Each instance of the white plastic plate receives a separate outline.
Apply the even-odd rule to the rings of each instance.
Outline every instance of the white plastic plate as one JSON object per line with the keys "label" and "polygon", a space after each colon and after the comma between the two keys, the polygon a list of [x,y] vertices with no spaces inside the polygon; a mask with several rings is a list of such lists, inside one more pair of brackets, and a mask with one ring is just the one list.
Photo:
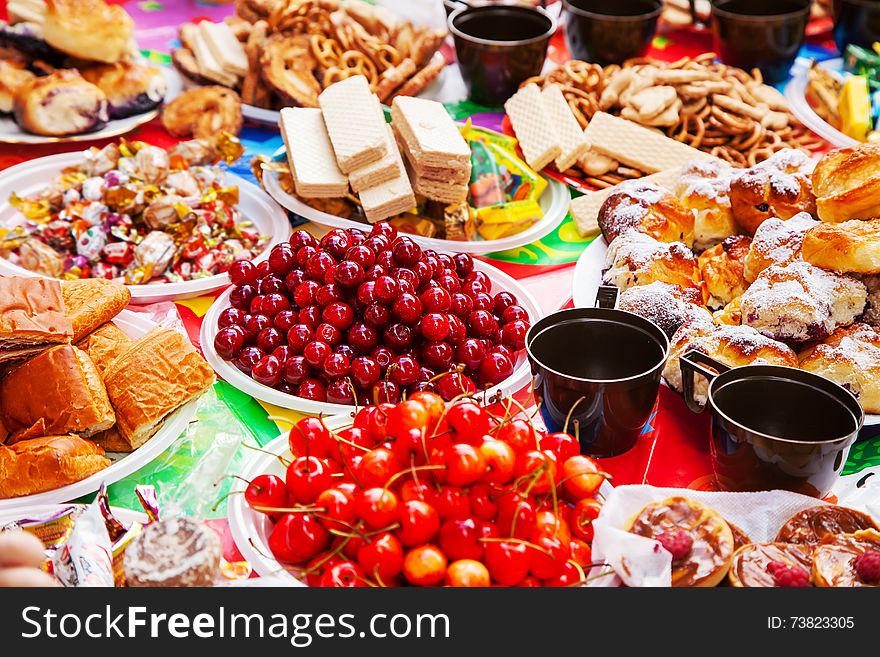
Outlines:
{"label": "white plastic plate", "polygon": [[[25,217],[8,203],[13,192],[23,197],[36,194],[48,185],[54,182],[62,169],[79,164],[82,160],[82,153],[64,153],[25,162],[0,172],[0,228],[11,228],[26,221]],[[241,219],[252,220],[259,233],[271,235],[271,239],[264,250],[255,260],[259,262],[267,257],[273,246],[289,238],[292,229],[285,212],[259,187],[227,172],[227,180],[239,188],[239,209]],[[143,304],[195,297],[223,288],[230,283],[226,273],[178,283],[154,283],[128,286],[132,295],[132,304]],[[0,274],[23,276],[38,276],[34,273],[0,257]]]}
{"label": "white plastic plate", "polygon": [[[0,143],[43,144],[65,142],[93,141],[118,136],[129,132],[138,126],[147,122],[159,115],[159,107],[146,112],[121,119],[111,120],[101,130],[57,137],[33,134],[21,129],[11,116],[0,116]],[[167,102],[179,95],[184,89],[181,77],[172,67],[159,66],[166,81],[167,89],[164,99]]]}
{"label": "white plastic plate", "polygon": [[[233,363],[223,360],[214,349],[214,339],[218,331],[217,322],[220,313],[229,306],[230,287],[211,306],[202,323],[200,337],[201,346],[205,357],[221,378],[241,391],[259,400],[310,415],[326,415],[347,414],[355,411],[355,406],[313,401],[285,393],[259,383],[237,368]],[[542,315],[539,306],[530,293],[515,280],[494,267],[479,260],[474,260],[475,269],[486,273],[492,284],[492,293],[507,291],[515,294],[519,303],[527,312],[533,325]],[[530,368],[523,350],[515,364],[513,374],[506,380],[486,391],[488,397],[498,393],[513,393],[525,386],[530,379]]]}
{"label": "white plastic plate", "polygon": [[[106,453],[107,457],[112,461],[111,465],[89,477],[73,484],[45,492],[27,496],[0,500],[0,512],[16,509],[31,509],[37,505],[54,504],[67,502],[97,491],[103,483],[109,485],[126,477],[152,461],[164,452],[183,432],[195,414],[197,401],[192,401],[182,407],[165,420],[155,435],[145,445],[130,453]],[[154,322],[132,311],[123,310],[112,321],[132,338],[137,339],[157,326]]]}
{"label": "white plastic plate", "polygon": [[[70,506],[69,504],[42,504],[40,505],[30,506],[26,509],[0,511],[0,528],[4,525],[26,519],[44,517],[55,513]],[[135,522],[147,522],[148,519],[145,513],[121,507],[112,506],[110,509],[114,517],[128,527]]]}
{"label": "white plastic plate", "polygon": [[[426,237],[414,234],[407,235],[424,247],[446,252],[465,252],[473,254],[486,254],[520,247],[541,239],[557,227],[567,214],[570,198],[567,187],[554,179],[544,177],[548,184],[539,201],[544,216],[526,230],[511,236],[495,240],[478,239],[470,241],[457,241]],[[368,229],[370,225],[329,214],[311,207],[284,191],[278,181],[278,172],[266,170],[263,177],[266,189],[276,201],[289,210],[309,220],[321,225],[337,228],[351,228]],[[273,159],[284,152],[283,146],[273,154]]]}
{"label": "white plastic plate", "polygon": [[[808,60],[799,59],[792,71],[793,77],[784,89],[784,94],[795,117],[811,130],[836,147],[850,147],[858,145],[859,141],[841,132],[829,124],[816,113],[806,100],[806,92],[808,84],[808,76],[809,64]],[[821,62],[820,65],[831,72],[839,75],[843,65],[841,57]]]}

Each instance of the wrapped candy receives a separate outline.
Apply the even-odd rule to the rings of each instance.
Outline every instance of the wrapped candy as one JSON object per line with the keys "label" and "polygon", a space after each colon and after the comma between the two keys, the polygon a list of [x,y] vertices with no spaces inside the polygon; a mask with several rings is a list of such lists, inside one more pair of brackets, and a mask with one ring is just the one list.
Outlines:
{"label": "wrapped candy", "polygon": [[96,176],[100,176],[111,170],[116,168],[120,155],[119,147],[114,143],[109,143],[101,149],[92,148],[84,153],[84,162],[82,166],[83,171],[89,175]]}
{"label": "wrapped candy", "polygon": [[78,254],[85,257],[88,261],[93,262],[99,258],[103,249],[107,242],[107,235],[101,226],[92,226],[80,234],[76,242],[76,249]]}
{"label": "wrapped candy", "polygon": [[81,195],[84,200],[89,201],[97,201],[102,199],[103,195],[104,180],[103,177],[91,177],[82,182]]}
{"label": "wrapped candy", "polygon": [[58,278],[64,270],[64,259],[51,247],[36,239],[31,238],[25,240],[19,248],[20,265],[24,268],[35,273]]}
{"label": "wrapped candy", "polygon": [[135,246],[129,242],[114,242],[106,244],[103,248],[102,253],[103,258],[108,264],[117,265],[124,267],[130,264],[133,260],[135,256]]}
{"label": "wrapped candy", "polygon": [[165,180],[165,186],[174,193],[181,196],[197,196],[199,193],[199,186],[195,176],[187,170],[178,170],[170,173]]}
{"label": "wrapped candy", "polygon": [[149,266],[154,276],[159,275],[166,270],[175,254],[176,247],[172,238],[163,232],[153,230],[134,249],[134,261],[137,267],[144,267]]}
{"label": "wrapped candy", "polygon": [[167,226],[180,220],[180,212],[179,205],[182,205],[188,213],[189,208],[182,204],[183,199],[175,195],[167,195],[152,202],[146,209],[143,214],[143,218],[146,225],[155,230],[161,230],[167,227]]}
{"label": "wrapped candy", "polygon": [[135,165],[138,177],[145,182],[151,184],[161,183],[167,177],[170,164],[168,152],[161,148],[147,145],[141,148],[135,156]]}
{"label": "wrapped candy", "polygon": [[92,504],[77,519],[67,539],[56,552],[52,560],[54,574],[61,584],[68,587],[83,586],[112,587],[114,583],[112,548],[110,537],[98,504]]}

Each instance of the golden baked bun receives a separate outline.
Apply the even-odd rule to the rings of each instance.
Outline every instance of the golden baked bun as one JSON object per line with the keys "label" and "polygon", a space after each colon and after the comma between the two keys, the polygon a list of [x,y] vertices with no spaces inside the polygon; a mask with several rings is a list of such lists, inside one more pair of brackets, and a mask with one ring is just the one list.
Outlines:
{"label": "golden baked bun", "polygon": [[709,297],[707,305],[711,308],[721,308],[742,294],[748,286],[744,277],[744,262],[749,250],[752,241],[750,237],[741,235],[733,235],[725,239],[720,243],[706,250],[698,256],[698,260],[703,280],[705,281]]}
{"label": "golden baked bun", "polygon": [[[672,339],[668,359],[663,371],[663,376],[670,387],[678,392],[683,392],[680,359],[682,355],[690,350],[697,350],[722,363],[731,367],[738,367],[758,363],[794,367],[798,365],[797,357],[794,351],[786,345],[763,335],[748,326],[722,325],[700,322],[691,322],[681,326]],[[708,381],[701,375],[695,374],[695,388],[694,399],[701,404],[706,404],[708,390]]]}
{"label": "golden baked bun", "polygon": [[865,219],[880,216],[880,143],[867,142],[854,147],[833,149],[827,153],[819,160],[812,177],[818,216],[822,221],[836,223],[854,219]]}
{"label": "golden baked bun", "polygon": [[76,436],[63,435],[28,439],[9,446],[0,445],[0,499],[24,496],[56,489],[82,480],[109,466],[111,461],[104,456],[104,450],[92,442]]}
{"label": "golden baked bun", "polygon": [[761,544],[749,544],[738,549],[734,554],[728,576],[731,587],[777,587],[778,583],[775,575],[776,569],[772,564],[776,563],[802,570],[804,577],[808,582],[812,566],[813,548],[809,546],[777,542]]}
{"label": "golden baked bun", "polygon": [[618,185],[615,192],[609,195],[600,208],[598,215],[598,224],[608,244],[630,229],[635,229],[648,235],[661,242],[681,242],[689,247],[693,245],[694,231],[694,215],[670,192],[652,183],[638,180],[634,180]]}
{"label": "golden baked bun", "polygon": [[736,169],[720,159],[699,159],[686,163],[682,167],[676,190],[676,194],[684,206],[694,213],[694,250],[698,252],[709,248],[738,233],[739,228],[733,215],[729,194],[731,180]]}
{"label": "golden baked bun", "polygon": [[610,243],[606,256],[606,271],[603,276],[603,284],[614,285],[622,291],[634,286],[647,285],[655,281],[660,281],[686,288],[697,288],[706,299],[705,285],[702,280],[697,260],[690,248],[679,242],[661,242],[646,234],[631,229]]}
{"label": "golden baked bun", "polygon": [[73,433],[87,437],[111,427],[116,419],[98,370],[88,355],[74,346],[65,344],[53,347],[13,369],[0,382],[0,421],[15,439],[25,436]]}
{"label": "golden baked bun", "polygon": [[59,136],[89,132],[103,128],[109,118],[107,98],[99,88],[83,79],[76,70],[60,69],[48,75],[34,78],[20,86],[14,102],[15,120],[22,129],[31,133],[49,136]]}
{"label": "golden baked bun", "polygon": [[780,529],[775,539],[777,542],[792,543],[810,546],[815,546],[819,544],[828,536],[839,534],[846,534],[867,529],[880,530],[872,518],[864,512],[833,504],[826,504],[807,508],[793,515]]}
{"label": "golden baked bun", "polygon": [[99,372],[103,373],[117,357],[123,353],[133,342],[132,338],[111,321],[99,327],[77,342],[76,346],[86,352],[95,364]]}
{"label": "golden baked bun", "polygon": [[695,320],[712,321],[710,313],[703,305],[702,292],[695,288],[686,288],[658,281],[646,285],[633,287],[622,292],[619,297],[617,308],[643,317],[655,323],[670,338],[674,335],[678,328],[687,321]]}
{"label": "golden baked bun", "polygon": [[61,291],[65,306],[74,331],[73,342],[78,341],[98,327],[108,322],[119,314],[128,304],[131,298],[130,290],[124,285],[102,278],[67,280],[61,282]]}
{"label": "golden baked bun", "polygon": [[222,131],[237,134],[242,125],[241,101],[236,91],[220,86],[204,86],[188,90],[164,106],[162,114],[162,125],[172,136],[183,138],[210,139]]}
{"label": "golden baked bun", "polygon": [[[714,510],[693,500],[682,497],[671,497],[665,500],[649,504],[636,514],[625,527],[628,532],[659,541],[668,550],[673,553],[672,570],[672,587],[713,587],[720,583],[728,573],[734,550],[734,540],[730,529],[725,520]],[[674,551],[668,549],[675,543]]]}
{"label": "golden baked bun", "polygon": [[856,396],[866,413],[876,414],[880,413],[880,334],[865,323],[857,323],[847,327],[839,328],[823,341],[807,348],[799,354],[800,367],[838,383]]}
{"label": "golden baked bun", "polygon": [[116,412],[117,425],[123,437],[135,450],[149,440],[169,415],[188,402],[198,397],[210,388],[215,379],[213,371],[187,338],[174,330],[157,328],[130,344],[102,373],[111,402]]}
{"label": "golden baked bun", "polygon": [[781,149],[766,160],[741,172],[732,179],[730,187],[730,199],[734,217],[741,228],[750,235],[754,234],[760,224],[768,218],[788,219],[801,212],[815,213],[816,203],[812,188],[811,176],[814,164],[805,152],[794,149]]}
{"label": "golden baked bun", "polygon": [[14,111],[14,99],[20,88],[36,76],[24,67],[24,63],[11,59],[0,59],[0,114],[8,114]]}
{"label": "golden baked bun", "polygon": [[802,245],[806,232],[820,223],[807,213],[800,213],[787,220],[772,218],[762,223],[756,231],[748,255],[745,260],[744,273],[745,280],[750,283],[754,281],[763,270],[773,265],[784,265],[797,260],[801,260]]}
{"label": "golden baked bun", "polygon": [[834,224],[828,223],[821,223],[808,231],[803,241],[803,259],[821,268],[843,273],[880,274],[880,219],[865,220],[852,220]]}
{"label": "golden baked bun", "polygon": [[121,6],[107,4],[102,0],[46,0],[46,10],[43,27],[46,42],[63,53],[82,60],[112,63],[124,58],[130,53],[134,30],[134,21]]}
{"label": "golden baked bun", "polygon": [[864,284],[852,278],[825,271],[803,261],[796,261],[784,266],[772,266],[762,272],[741,298],[742,322],[775,339],[799,342],[824,339],[839,327],[851,324],[862,312],[866,304],[867,292]]}
{"label": "golden baked bun", "polygon": [[109,104],[110,119],[119,119],[146,112],[155,108],[160,104],[167,90],[167,84],[161,70],[157,67],[129,60],[124,60],[115,63],[98,65],[86,68],[81,71],[84,78],[101,89],[107,97]]}
{"label": "golden baked bun", "polygon": [[819,587],[880,587],[880,579],[868,578],[860,566],[860,557],[868,552],[880,553],[880,532],[869,529],[847,534],[828,535],[815,549],[813,562],[812,577],[814,584]]}

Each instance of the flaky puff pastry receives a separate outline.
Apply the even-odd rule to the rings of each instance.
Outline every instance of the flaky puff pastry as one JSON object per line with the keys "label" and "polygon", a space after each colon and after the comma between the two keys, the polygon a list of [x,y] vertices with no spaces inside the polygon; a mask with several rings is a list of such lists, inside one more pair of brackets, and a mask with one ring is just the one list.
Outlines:
{"label": "flaky puff pastry", "polygon": [[833,149],[823,156],[816,166],[812,176],[812,182],[816,198],[816,207],[818,215],[822,221],[836,223],[852,219],[866,219],[880,215],[880,143],[868,142],[854,147]]}
{"label": "flaky puff pastry", "polygon": [[721,308],[742,294],[748,286],[744,277],[744,262],[749,252],[752,240],[748,236],[734,235],[725,239],[720,243],[704,251],[698,256],[699,267],[709,295],[708,306],[712,308]]}
{"label": "flaky puff pastry", "polygon": [[14,442],[25,436],[73,433],[87,438],[114,425],[115,416],[99,372],[87,353],[71,345],[60,345],[47,350],[9,372],[0,383],[0,419],[11,435],[9,441]]}
{"label": "flaky puff pastry", "polygon": [[835,224],[821,223],[810,229],[804,237],[802,249],[803,259],[810,263],[823,269],[844,273],[875,274],[880,273],[880,219],[864,220],[851,220]]}
{"label": "flaky puff pastry", "polygon": [[79,59],[112,63],[124,58],[130,53],[134,29],[134,21],[121,6],[108,4],[102,0],[47,0],[43,28],[45,41],[58,50]]}
{"label": "flaky puff pastry", "polygon": [[173,330],[157,328],[131,344],[103,373],[104,381],[117,417],[117,425],[123,438],[135,449],[149,440],[167,416],[183,405],[204,393],[215,381],[214,371],[192,345],[187,338]]}
{"label": "flaky puff pastry", "polygon": [[131,345],[133,339],[114,323],[110,322],[102,325],[77,342],[76,346],[89,354],[99,371],[103,373],[111,363]]}
{"label": "flaky puff pastry", "polygon": [[131,297],[129,289],[124,285],[100,278],[61,281],[61,290],[68,316],[73,326],[73,342],[78,341],[98,327],[108,322],[127,306]]}
{"label": "flaky puff pastry", "polygon": [[22,441],[10,447],[0,445],[0,499],[24,496],[52,490],[78,482],[110,466],[110,460],[105,457],[103,449],[91,441],[72,435],[61,435],[36,438]]}
{"label": "flaky puff pastry", "polygon": [[811,346],[800,353],[799,358],[801,368],[829,379],[844,387],[856,396],[866,413],[880,413],[880,334],[865,323],[857,323],[847,327],[838,328],[822,342]]}

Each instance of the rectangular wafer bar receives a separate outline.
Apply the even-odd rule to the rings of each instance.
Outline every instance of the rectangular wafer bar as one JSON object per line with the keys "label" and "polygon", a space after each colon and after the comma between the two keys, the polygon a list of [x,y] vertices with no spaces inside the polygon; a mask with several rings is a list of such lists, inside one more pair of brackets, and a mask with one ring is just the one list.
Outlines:
{"label": "rectangular wafer bar", "polygon": [[349,175],[349,183],[355,192],[359,192],[392,179],[397,175],[398,171],[396,163],[397,145],[391,127],[386,124],[386,153],[382,158],[363,167],[353,170]]}
{"label": "rectangular wafer bar", "polygon": [[648,173],[653,173],[679,167],[688,161],[698,158],[706,158],[711,156],[688,145],[670,138],[657,131],[640,125],[634,122],[602,112],[594,114],[584,133],[587,141],[592,149],[627,165]]}
{"label": "rectangular wafer bar", "polygon": [[348,179],[339,169],[325,126],[321,110],[316,108],[285,108],[280,111],[279,127],[286,147],[289,162],[297,193],[305,198],[334,198],[344,196],[348,190]]}
{"label": "rectangular wafer bar", "polygon": [[371,91],[366,76],[356,75],[333,84],[325,89],[318,97],[319,104],[323,112],[324,119],[340,170],[346,174],[382,158],[387,152],[385,127],[378,99]]}
{"label": "rectangular wafer bar", "polygon": [[[599,211],[603,203],[610,195],[618,190],[618,186],[613,186],[602,190],[591,192],[571,200],[569,210],[572,217],[581,236],[585,237],[599,233],[598,217]],[[641,181],[653,183],[674,193],[676,185],[680,176],[680,167],[674,167],[670,169],[652,174],[639,179]]]}
{"label": "rectangular wafer bar", "polygon": [[399,96],[394,98],[391,108],[392,124],[396,132],[412,156],[412,160],[420,166],[460,168],[470,164],[471,150],[443,105],[435,101],[409,96]]}
{"label": "rectangular wafer bar", "polygon": [[563,153],[556,131],[545,115],[541,92],[536,84],[530,83],[520,89],[506,101],[504,107],[528,164],[537,171],[542,169]]}
{"label": "rectangular wafer bar", "polygon": [[416,206],[415,196],[401,157],[399,151],[395,148],[392,152],[397,170],[395,177],[376,186],[365,189],[358,194],[366,217],[371,224],[412,209]]}
{"label": "rectangular wafer bar", "polygon": [[471,174],[471,165],[469,160],[467,166],[460,166],[455,168],[422,166],[413,161],[413,157],[407,148],[403,148],[403,152],[409,169],[417,176],[422,179],[453,184],[468,184]]}
{"label": "rectangular wafer bar", "polygon": [[197,28],[200,32],[212,54],[225,72],[238,77],[243,77],[247,74],[249,69],[247,56],[243,46],[237,39],[229,26],[223,22],[215,23],[208,21],[203,21],[198,24]]}
{"label": "rectangular wafer bar", "polygon": [[561,154],[555,158],[556,167],[560,172],[565,171],[574,165],[587,149],[588,145],[583,130],[571,110],[563,94],[560,85],[552,84],[541,91],[542,99],[547,120],[553,124],[558,138],[558,143],[562,150]]}

